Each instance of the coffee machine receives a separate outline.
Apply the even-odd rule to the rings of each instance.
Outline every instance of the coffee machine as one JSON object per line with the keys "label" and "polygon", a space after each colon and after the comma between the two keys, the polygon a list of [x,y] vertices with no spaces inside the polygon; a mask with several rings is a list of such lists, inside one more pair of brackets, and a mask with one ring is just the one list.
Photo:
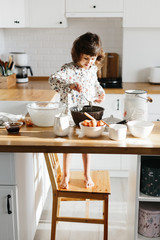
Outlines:
{"label": "coffee machine", "polygon": [[28,82],[28,70],[30,70],[30,75],[33,76],[33,74],[32,70],[30,66],[21,66],[15,65],[16,77],[16,82],[19,83],[24,83]]}
{"label": "coffee machine", "polygon": [[24,83],[28,82],[28,70],[30,71],[30,75],[33,76],[33,74],[32,70],[30,66],[28,66],[28,57],[26,53],[24,52],[11,52],[10,55],[11,55],[14,62],[14,73],[16,73],[16,82],[19,83]]}

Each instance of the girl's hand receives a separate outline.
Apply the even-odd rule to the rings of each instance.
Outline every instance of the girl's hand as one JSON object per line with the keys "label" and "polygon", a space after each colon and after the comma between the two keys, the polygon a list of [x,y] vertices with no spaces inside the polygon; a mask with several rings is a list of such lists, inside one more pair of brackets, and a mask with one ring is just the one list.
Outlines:
{"label": "girl's hand", "polygon": [[70,89],[74,90],[78,92],[81,92],[82,91],[82,87],[81,84],[77,83],[72,83],[74,84],[70,84]]}
{"label": "girl's hand", "polygon": [[105,96],[105,94],[103,93],[98,97],[99,98],[95,100],[95,102],[100,103],[102,102]]}

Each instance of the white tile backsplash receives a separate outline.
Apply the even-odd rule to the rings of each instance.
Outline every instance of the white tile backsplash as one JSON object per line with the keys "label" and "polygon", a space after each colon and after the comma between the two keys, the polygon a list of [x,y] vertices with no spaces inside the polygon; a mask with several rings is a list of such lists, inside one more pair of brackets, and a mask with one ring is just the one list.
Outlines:
{"label": "white tile backsplash", "polygon": [[28,64],[32,67],[34,76],[48,76],[59,69],[64,63],[71,61],[71,54],[70,54],[73,41],[80,35],[88,31],[96,33],[101,37],[102,42],[105,52],[117,52],[120,56],[120,65],[121,67],[122,51],[122,38],[123,34],[122,27],[122,20],[119,18],[78,18],[74,19],[68,19],[68,27],[63,29],[10,29],[3,29],[4,37],[4,54],[0,53],[0,59],[2,55],[7,59],[10,52],[17,51],[25,51],[28,55],[29,60]]}

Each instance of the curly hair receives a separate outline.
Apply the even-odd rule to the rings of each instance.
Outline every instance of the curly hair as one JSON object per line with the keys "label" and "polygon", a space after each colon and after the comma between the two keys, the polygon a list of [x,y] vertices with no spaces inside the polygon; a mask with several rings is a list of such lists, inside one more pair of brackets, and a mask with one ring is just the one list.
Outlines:
{"label": "curly hair", "polygon": [[71,52],[73,62],[76,63],[80,61],[81,59],[81,55],[84,54],[92,56],[97,56],[95,64],[99,67],[102,67],[102,63],[104,59],[105,55],[103,50],[102,48],[102,44],[100,38],[97,34],[93,34],[93,33],[88,32],[78,37],[73,43],[72,49]]}

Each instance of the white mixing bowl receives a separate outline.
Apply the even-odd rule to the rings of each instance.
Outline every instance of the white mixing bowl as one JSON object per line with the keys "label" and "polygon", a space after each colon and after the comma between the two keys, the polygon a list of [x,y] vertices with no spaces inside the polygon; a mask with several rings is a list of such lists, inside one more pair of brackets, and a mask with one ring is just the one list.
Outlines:
{"label": "white mixing bowl", "polygon": [[54,125],[54,121],[55,115],[56,115],[62,112],[65,106],[63,103],[57,102],[49,102],[45,101],[47,102],[33,102],[28,104],[27,107],[28,111],[32,121],[36,126],[43,127],[50,127]]}
{"label": "white mixing bowl", "polygon": [[136,137],[143,138],[148,137],[151,132],[154,126],[154,123],[149,121],[133,120],[134,121],[129,121],[127,124],[129,130],[132,135]]}

